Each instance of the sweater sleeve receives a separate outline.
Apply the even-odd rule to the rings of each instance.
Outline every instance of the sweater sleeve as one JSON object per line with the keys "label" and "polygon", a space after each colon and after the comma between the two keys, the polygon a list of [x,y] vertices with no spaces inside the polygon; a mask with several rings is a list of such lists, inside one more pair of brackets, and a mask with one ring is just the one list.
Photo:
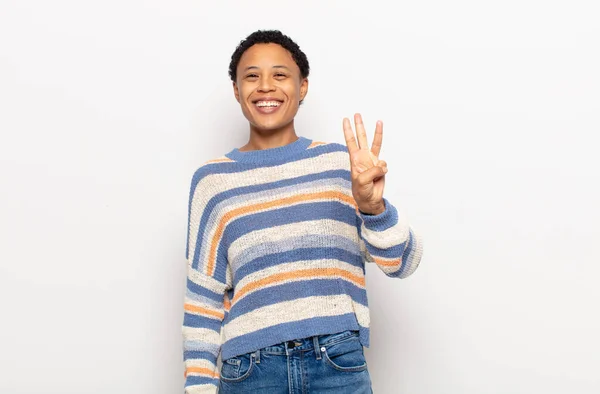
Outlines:
{"label": "sweater sleeve", "polygon": [[357,209],[357,224],[361,240],[361,249],[365,256],[365,261],[375,263],[388,277],[405,278],[411,275],[419,265],[422,255],[422,239],[408,224],[404,218],[399,216],[397,209],[384,197],[385,210],[381,213],[376,215],[366,214]]}
{"label": "sweater sleeve", "polygon": [[201,191],[196,190],[199,186],[198,172],[194,178],[190,192],[190,198],[188,222],[188,242],[186,251],[187,267],[187,275],[186,290],[184,300],[184,314],[182,331],[183,337],[183,355],[185,371],[185,394],[217,393],[219,382],[219,376],[217,362],[221,346],[221,327],[229,306],[227,292],[230,287],[221,269],[212,264],[213,269],[206,267],[211,267],[210,259],[216,260],[211,246],[218,241],[218,237],[214,235],[208,219],[209,212],[206,208],[207,198]]}

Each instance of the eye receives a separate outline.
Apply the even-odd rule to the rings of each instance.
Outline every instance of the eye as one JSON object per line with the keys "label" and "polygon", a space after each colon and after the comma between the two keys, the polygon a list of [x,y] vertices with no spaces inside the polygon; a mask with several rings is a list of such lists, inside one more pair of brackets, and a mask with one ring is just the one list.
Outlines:
{"label": "eye", "polygon": [[248,78],[256,78],[259,76],[255,74],[249,74],[245,77]]}
{"label": "eye", "polygon": [[282,73],[276,73],[275,76],[278,77],[286,77],[286,75]]}

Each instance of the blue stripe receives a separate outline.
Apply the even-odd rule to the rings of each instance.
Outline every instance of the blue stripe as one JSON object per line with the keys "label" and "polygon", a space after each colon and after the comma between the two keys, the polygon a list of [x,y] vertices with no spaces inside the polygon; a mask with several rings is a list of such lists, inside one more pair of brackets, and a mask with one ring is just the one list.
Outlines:
{"label": "blue stripe", "polygon": [[367,249],[372,256],[396,259],[400,258],[404,252],[407,245],[406,241],[400,244],[384,249],[379,248],[375,247],[371,244],[363,237],[364,242]]}
{"label": "blue stripe", "polygon": [[328,143],[316,146],[312,148],[308,149],[308,145],[301,155],[290,157],[283,157],[281,158],[269,157],[268,161],[250,162],[220,163],[224,168],[222,172],[240,172],[252,170],[256,168],[265,168],[293,162],[315,157],[325,154],[340,151],[348,152],[347,147],[341,144],[332,142],[328,142]]}
{"label": "blue stripe", "polygon": [[210,352],[204,351],[192,350],[194,351],[184,351],[183,355],[184,359],[184,361],[190,359],[205,359],[210,361],[214,363],[216,363],[217,357],[218,356],[216,356]]}
{"label": "blue stripe", "polygon": [[187,231],[186,254],[186,259],[189,259],[189,246],[190,230],[190,226],[191,208],[193,200],[194,193],[197,185],[202,178],[210,173],[208,166],[202,166],[194,172],[192,177],[190,189],[189,193],[188,206],[188,222]]}
{"label": "blue stripe", "polygon": [[[285,263],[298,261],[298,256],[304,255],[306,260],[337,259],[356,267],[364,267],[364,262],[360,254],[351,253],[347,250],[332,246],[332,247],[296,248],[280,253],[273,253],[257,257],[257,258],[247,262],[236,270],[234,274],[234,283],[237,283],[248,275],[261,270],[281,264]],[[347,239],[339,239],[338,245]],[[333,238],[344,238],[335,236],[326,236]],[[356,247],[356,242],[351,243]]]}
{"label": "blue stripe", "polygon": [[406,271],[407,267],[409,267],[409,263],[408,259],[413,248],[414,240],[414,234],[412,230],[413,229],[409,230],[409,239],[408,244],[403,254],[402,261],[402,266],[400,270],[396,273],[395,277],[399,277],[403,275],[404,271]]}
{"label": "blue stripe", "polygon": [[186,340],[184,339],[183,343],[183,347],[184,351],[199,351],[208,352],[212,353],[214,357],[217,357],[221,345],[219,344],[208,343],[201,340]]}
{"label": "blue stripe", "polygon": [[186,313],[184,315],[184,320],[183,325],[188,327],[199,328],[205,328],[210,329],[219,333],[221,328],[221,321],[216,319],[209,318],[202,316]]}
{"label": "blue stripe", "polygon": [[208,298],[217,302],[221,305],[223,302],[223,294],[219,294],[212,291],[204,287],[197,284],[188,278],[187,281],[187,289],[194,293]]}
{"label": "blue stripe", "polygon": [[185,385],[186,387],[194,385],[208,384],[212,384],[216,386],[220,385],[219,384],[219,379],[215,378],[211,378],[203,376],[187,376],[186,382]]}
{"label": "blue stripe", "polygon": [[281,207],[277,209],[263,211],[239,217],[229,224],[224,237],[231,239],[236,239],[250,232],[272,227],[280,226],[292,223],[324,219],[342,222],[352,226],[356,226],[356,216],[354,213],[354,208],[336,200],[329,201],[307,202],[300,204]]}
{"label": "blue stripe", "polygon": [[[286,301],[299,299],[314,296],[323,296],[345,294],[349,294],[354,301],[366,306],[366,290],[360,288],[349,282],[342,287],[340,283],[343,279],[312,279],[282,284],[258,290],[244,297],[239,301],[234,304],[229,312],[229,321],[244,314],[264,306],[271,305]],[[344,288],[348,290],[344,292]]]}

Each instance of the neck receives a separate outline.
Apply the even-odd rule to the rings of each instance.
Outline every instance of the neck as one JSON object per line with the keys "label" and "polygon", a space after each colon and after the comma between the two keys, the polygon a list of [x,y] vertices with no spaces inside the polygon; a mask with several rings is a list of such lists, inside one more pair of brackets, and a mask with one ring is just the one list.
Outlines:
{"label": "neck", "polygon": [[242,151],[263,150],[283,146],[295,141],[299,138],[296,134],[293,121],[288,124],[280,128],[266,130],[257,128],[253,125],[250,125],[250,135],[249,142],[238,150]]}

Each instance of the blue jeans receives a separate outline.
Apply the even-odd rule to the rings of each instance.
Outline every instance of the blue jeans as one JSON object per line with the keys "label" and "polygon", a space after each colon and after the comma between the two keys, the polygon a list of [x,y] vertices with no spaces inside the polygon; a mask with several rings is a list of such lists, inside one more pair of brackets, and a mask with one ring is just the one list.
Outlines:
{"label": "blue jeans", "polygon": [[299,394],[317,393],[372,394],[371,382],[362,345],[359,340],[357,331],[347,331],[339,333],[317,336],[290,341],[224,360],[221,367],[219,394],[240,393]]}

